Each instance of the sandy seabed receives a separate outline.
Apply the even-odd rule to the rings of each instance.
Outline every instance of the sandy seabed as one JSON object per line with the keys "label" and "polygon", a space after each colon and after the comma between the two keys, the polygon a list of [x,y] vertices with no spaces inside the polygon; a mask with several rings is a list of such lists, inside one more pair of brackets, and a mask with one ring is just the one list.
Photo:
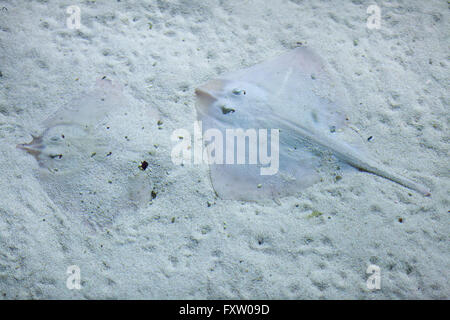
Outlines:
{"label": "sandy seabed", "polygon": [[[261,0],[57,1],[0,1],[0,298],[5,299],[169,299],[320,299],[448,299],[450,295],[449,189],[449,4],[445,1],[341,1]],[[313,48],[339,76],[349,96],[352,109],[348,115],[351,125],[364,140],[367,148],[382,164],[431,188],[430,198],[371,174],[355,171],[345,172],[340,179],[329,177],[293,196],[265,202],[222,201],[212,189],[207,166],[175,166],[170,162],[171,134],[177,128],[191,129],[196,117],[194,88],[226,72],[248,67],[301,45]],[[66,199],[78,199],[72,188],[50,192],[39,175],[40,166],[33,157],[15,147],[43,130],[42,123],[64,105],[87,92],[104,75],[122,84],[127,107],[118,119],[110,119],[111,133],[132,156],[138,173],[140,160],[148,160],[147,180],[132,180],[144,189],[140,205],[106,219],[97,213],[88,217],[65,210]],[[95,182],[101,187],[103,200],[114,199],[115,192],[130,192],[128,183],[118,184],[101,176]],[[380,28],[367,28],[367,7],[376,3],[381,11]],[[68,268],[75,265],[80,269],[81,290],[67,288]],[[380,267],[380,289],[370,290],[367,286],[369,265]],[[80,28],[69,28],[67,7],[80,7]],[[63,181],[77,181],[77,175]]]}

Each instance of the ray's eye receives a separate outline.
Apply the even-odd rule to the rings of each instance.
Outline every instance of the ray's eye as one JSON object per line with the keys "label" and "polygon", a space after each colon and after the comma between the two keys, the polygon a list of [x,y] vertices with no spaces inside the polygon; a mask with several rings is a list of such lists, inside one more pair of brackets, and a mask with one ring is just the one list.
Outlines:
{"label": "ray's eye", "polygon": [[235,95],[246,95],[246,91],[245,90],[241,90],[236,88],[232,90],[232,93]]}
{"label": "ray's eye", "polygon": [[224,105],[222,105],[221,108],[223,114],[225,114],[234,113],[235,111],[236,110],[232,108],[228,108]]}

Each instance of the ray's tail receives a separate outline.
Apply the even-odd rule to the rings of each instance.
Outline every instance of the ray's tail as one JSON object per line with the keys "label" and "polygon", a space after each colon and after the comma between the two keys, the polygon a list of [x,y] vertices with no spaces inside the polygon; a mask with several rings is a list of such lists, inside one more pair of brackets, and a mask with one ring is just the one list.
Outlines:
{"label": "ray's tail", "polygon": [[386,169],[382,165],[377,164],[363,156],[346,144],[342,143],[323,135],[315,134],[310,131],[287,119],[278,119],[289,128],[298,132],[300,136],[315,144],[319,145],[324,148],[331,151],[335,156],[341,160],[346,162],[356,168],[382,177],[397,183],[403,186],[416,191],[426,196],[430,196],[431,194],[430,190],[426,187],[398,174],[393,173]]}

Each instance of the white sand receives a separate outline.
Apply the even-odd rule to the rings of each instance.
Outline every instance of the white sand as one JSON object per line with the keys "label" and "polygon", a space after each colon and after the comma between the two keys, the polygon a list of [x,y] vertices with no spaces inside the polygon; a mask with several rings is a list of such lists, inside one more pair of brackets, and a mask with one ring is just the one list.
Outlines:
{"label": "white sand", "polygon": [[[201,0],[119,1],[30,1],[2,0],[0,14],[0,169],[0,298],[139,298],[247,298],[293,299],[326,298],[367,299],[450,298],[450,286],[448,125],[449,113],[449,8],[446,1],[377,1],[381,8],[381,29],[368,30],[366,9],[374,1],[264,1],[252,0],[230,1]],[[311,47],[339,73],[351,99],[350,121],[364,139],[373,136],[367,147],[378,160],[393,170],[428,186],[432,191],[432,197],[426,197],[382,178],[356,171],[345,173],[342,180],[335,182],[332,177],[305,190],[298,197],[281,198],[281,204],[226,201],[216,198],[205,166],[177,167],[170,163],[170,134],[177,128],[191,129],[196,118],[194,88],[224,72],[252,65],[295,47],[299,42]],[[157,119],[148,118],[148,126],[155,133],[143,155],[152,150],[167,172],[154,181],[157,195],[150,205],[134,212],[119,215],[102,231],[90,232],[79,216],[64,211],[47,194],[36,176],[38,165],[33,157],[15,148],[16,144],[31,141],[30,133],[42,132],[41,123],[60,107],[89,88],[103,75],[120,80],[130,103],[159,111],[163,129],[158,130]],[[81,10],[81,29],[73,30],[66,27],[66,7],[77,4]],[[366,269],[371,263],[381,268],[381,290],[368,290]],[[82,290],[68,290],[66,268],[77,264],[81,270]],[[140,128],[126,127],[130,137],[139,137]],[[320,217],[307,218],[314,210],[323,213]]]}

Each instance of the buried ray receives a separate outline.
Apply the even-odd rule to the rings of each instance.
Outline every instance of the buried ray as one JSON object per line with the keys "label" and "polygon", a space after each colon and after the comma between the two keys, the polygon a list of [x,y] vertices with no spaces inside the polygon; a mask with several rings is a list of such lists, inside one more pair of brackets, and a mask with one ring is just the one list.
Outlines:
{"label": "buried ray", "polygon": [[[318,181],[320,172],[327,168],[331,156],[341,162],[341,166],[356,168],[388,179],[425,195],[431,195],[427,188],[409,179],[394,173],[370,158],[359,143],[345,131],[345,117],[342,111],[346,104],[345,90],[339,86],[319,57],[307,48],[301,47],[269,61],[258,64],[246,69],[227,74],[196,89],[197,101],[196,105],[198,118],[202,123],[204,133],[215,131],[214,138],[208,139],[210,143],[210,174],[214,189],[222,199],[253,200],[268,198],[277,198],[294,194]],[[251,131],[237,137],[234,144],[232,138],[219,143],[219,147],[223,144],[224,159],[217,159],[217,146],[214,140],[221,140],[229,131],[237,129],[250,130],[268,130],[273,137],[273,129],[279,129],[279,139],[268,139],[267,144],[260,136],[255,139]],[[257,165],[248,161],[255,153],[251,146],[257,139],[259,148],[266,147],[272,156],[279,154],[279,167],[275,174],[261,174],[261,168],[266,167],[261,158],[266,150],[259,150]],[[239,139],[245,148],[246,164],[229,163],[223,160],[231,153],[233,158],[238,151]]]}
{"label": "buried ray", "polygon": [[151,144],[153,135],[147,125],[150,118],[154,116],[143,106],[138,103],[130,103],[122,92],[122,88],[111,81],[103,78],[98,80],[93,90],[73,100],[61,108],[51,117],[43,123],[44,130],[40,136],[34,136],[30,143],[17,145],[18,148],[26,151],[35,157],[39,165],[37,169],[37,178],[49,196],[62,210],[82,215],[85,221],[95,229],[109,225],[119,212],[136,210],[152,201],[152,192],[161,170],[157,167],[159,162],[146,151]]}

